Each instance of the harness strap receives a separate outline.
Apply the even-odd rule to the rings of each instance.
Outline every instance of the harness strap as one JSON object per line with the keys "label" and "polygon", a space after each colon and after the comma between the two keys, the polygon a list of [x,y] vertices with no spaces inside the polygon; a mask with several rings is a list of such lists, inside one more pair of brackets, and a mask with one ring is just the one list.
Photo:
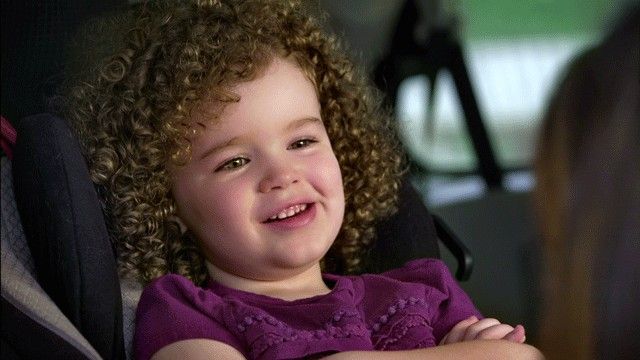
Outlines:
{"label": "harness strap", "polygon": [[0,145],[2,149],[7,156],[10,160],[12,159],[13,151],[16,141],[17,136],[17,132],[11,124],[5,117],[0,115]]}

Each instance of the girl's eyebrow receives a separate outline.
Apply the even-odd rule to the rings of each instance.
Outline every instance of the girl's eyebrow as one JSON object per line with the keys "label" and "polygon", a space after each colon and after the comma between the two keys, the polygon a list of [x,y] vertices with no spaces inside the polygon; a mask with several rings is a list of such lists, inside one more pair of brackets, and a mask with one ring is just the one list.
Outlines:
{"label": "girl's eyebrow", "polygon": [[236,144],[240,137],[236,136],[218,145],[213,146],[205,151],[200,157],[200,161],[204,159],[210,155],[228,146],[230,146]]}
{"label": "girl's eyebrow", "polygon": [[[300,128],[309,124],[315,125],[316,124],[322,125],[322,121],[318,118],[313,116],[301,118],[292,121],[286,126],[285,131],[291,131]],[[239,142],[240,136],[235,136],[224,142],[218,145],[213,146],[205,151],[200,157],[200,161],[204,159],[210,155],[224,148],[229,146],[234,145]]]}
{"label": "girl's eyebrow", "polygon": [[311,123],[312,124],[322,124],[322,122],[319,118],[311,116],[307,117],[306,117],[294,120],[287,125],[286,130],[288,131],[297,129]]}

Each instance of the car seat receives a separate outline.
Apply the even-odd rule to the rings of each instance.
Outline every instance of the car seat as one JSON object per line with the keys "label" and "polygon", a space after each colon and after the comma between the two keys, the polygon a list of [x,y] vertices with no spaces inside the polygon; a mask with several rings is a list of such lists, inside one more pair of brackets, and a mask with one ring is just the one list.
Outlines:
{"label": "car seat", "polygon": [[[119,279],[117,272],[114,247],[108,235],[98,195],[92,183],[78,143],[64,119],[48,114],[39,114],[22,119],[17,125],[17,140],[11,161],[7,156],[2,156],[2,346],[2,358],[130,359],[136,305],[143,286],[135,281]],[[405,181],[400,192],[399,211],[376,228],[379,240],[370,253],[371,265],[367,270],[377,272],[401,265],[410,259],[424,257],[440,257],[437,238],[458,258],[457,279],[469,278],[472,263],[470,253],[437,218],[433,219],[410,184]]]}

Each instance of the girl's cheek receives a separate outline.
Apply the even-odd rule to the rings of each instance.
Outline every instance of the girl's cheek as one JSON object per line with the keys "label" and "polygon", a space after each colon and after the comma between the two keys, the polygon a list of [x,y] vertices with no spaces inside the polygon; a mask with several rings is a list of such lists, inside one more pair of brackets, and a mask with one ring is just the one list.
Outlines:
{"label": "girl's cheek", "polygon": [[249,207],[254,200],[256,195],[259,190],[259,175],[253,172],[249,172],[237,178],[225,185],[221,195],[228,199],[234,207]]}
{"label": "girl's cheek", "polygon": [[342,190],[342,176],[339,164],[333,152],[331,152],[315,160],[312,166],[313,171],[315,172],[315,176],[319,179],[335,188],[333,190]]}
{"label": "girl's cheek", "polygon": [[222,183],[213,183],[210,189],[213,194],[215,194],[218,198],[225,197],[231,197],[231,198],[239,196],[244,192],[247,186],[246,183],[248,182],[244,179],[240,178],[234,178],[236,179],[231,179]]}

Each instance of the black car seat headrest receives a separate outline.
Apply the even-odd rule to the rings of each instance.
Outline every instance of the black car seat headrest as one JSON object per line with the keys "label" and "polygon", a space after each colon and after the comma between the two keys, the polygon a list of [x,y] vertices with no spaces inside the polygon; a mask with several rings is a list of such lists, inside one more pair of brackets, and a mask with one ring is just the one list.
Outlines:
{"label": "black car seat headrest", "polygon": [[376,239],[373,247],[369,252],[366,272],[377,273],[399,267],[408,261],[418,258],[440,258],[440,253],[438,245],[438,234],[431,215],[422,201],[420,195],[406,177],[401,184],[398,196],[398,211],[394,214],[376,225]]}
{"label": "black car seat headrest", "polygon": [[13,161],[14,191],[18,210],[30,250],[32,254],[39,283],[76,328],[82,333],[103,358],[118,359],[125,357],[122,324],[122,303],[115,254],[108,235],[100,203],[78,143],[65,121],[50,114],[39,114],[22,119],[17,125],[18,134]]}

